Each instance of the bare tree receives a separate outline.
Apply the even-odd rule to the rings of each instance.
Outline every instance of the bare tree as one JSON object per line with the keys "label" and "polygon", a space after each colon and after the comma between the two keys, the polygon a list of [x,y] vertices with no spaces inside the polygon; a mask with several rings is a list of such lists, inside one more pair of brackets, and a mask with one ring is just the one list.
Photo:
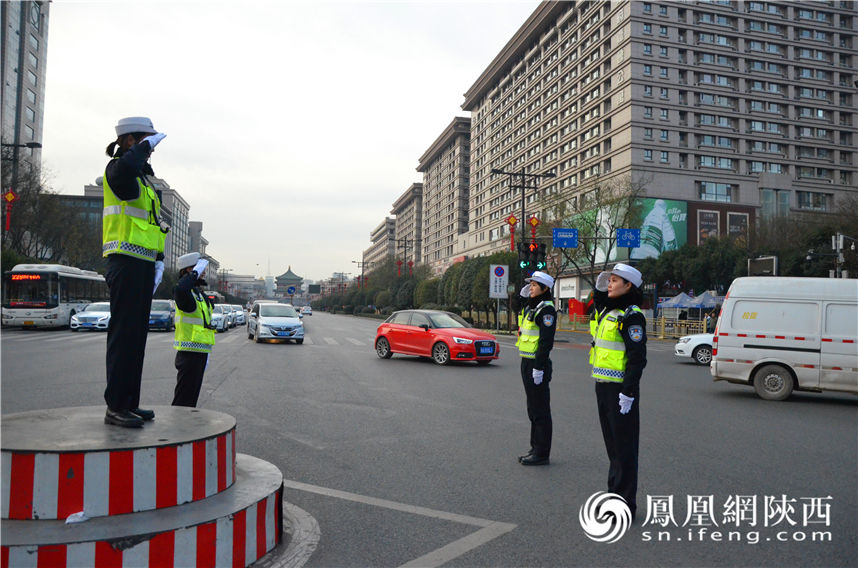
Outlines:
{"label": "bare tree", "polygon": [[641,200],[651,179],[647,177],[633,178],[630,174],[611,177],[595,177],[575,196],[561,195],[547,200],[551,221],[541,224],[541,232],[546,236],[551,235],[553,228],[578,228],[578,249],[555,248],[550,251],[549,264],[556,275],[572,267],[594,287],[597,273],[606,268],[616,248],[616,229],[636,227],[640,225]]}

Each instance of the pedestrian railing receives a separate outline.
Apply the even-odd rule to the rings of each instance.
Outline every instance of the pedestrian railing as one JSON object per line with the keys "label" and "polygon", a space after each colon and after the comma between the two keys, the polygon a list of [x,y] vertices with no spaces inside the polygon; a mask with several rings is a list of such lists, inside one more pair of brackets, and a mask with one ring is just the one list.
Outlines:
{"label": "pedestrian railing", "polygon": [[[681,336],[701,333],[705,333],[705,321],[697,321],[681,320],[674,318],[647,318],[647,335],[660,339],[671,338],[677,338]],[[558,331],[564,332],[589,331],[589,315],[563,314],[558,317]]]}

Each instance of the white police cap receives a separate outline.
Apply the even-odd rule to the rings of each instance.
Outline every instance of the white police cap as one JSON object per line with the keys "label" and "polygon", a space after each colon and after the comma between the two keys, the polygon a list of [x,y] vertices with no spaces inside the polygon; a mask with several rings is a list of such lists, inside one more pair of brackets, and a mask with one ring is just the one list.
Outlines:
{"label": "white police cap", "polygon": [[621,277],[630,282],[636,287],[640,288],[642,281],[642,276],[640,271],[633,267],[622,263],[617,263],[611,271],[611,273]]}
{"label": "white police cap", "polygon": [[152,121],[147,117],[127,117],[119,120],[115,128],[117,136],[133,133],[141,133],[154,134],[158,132],[154,129]]}
{"label": "white police cap", "polygon": [[540,271],[534,271],[530,278],[526,278],[525,282],[535,281],[545,286],[550,289],[553,289],[554,283],[554,278],[544,272]]}
{"label": "white police cap", "polygon": [[184,268],[194,267],[200,258],[200,253],[196,252],[192,252],[181,256],[177,262],[177,268],[180,270]]}

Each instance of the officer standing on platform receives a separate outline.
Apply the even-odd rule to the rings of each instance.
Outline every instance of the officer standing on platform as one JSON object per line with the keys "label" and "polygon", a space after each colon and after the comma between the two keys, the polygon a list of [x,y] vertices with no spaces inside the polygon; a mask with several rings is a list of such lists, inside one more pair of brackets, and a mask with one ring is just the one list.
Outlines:
{"label": "officer standing on platform", "polygon": [[553,347],[556,325],[556,310],[554,306],[552,292],[555,280],[549,275],[540,271],[535,271],[530,278],[524,279],[529,285],[522,290],[521,295],[528,297],[518,317],[519,335],[516,343],[521,359],[521,375],[526,395],[528,417],[531,423],[530,450],[527,454],[519,457],[519,463],[526,466],[548,464],[552,439],[552,420],[550,406],[550,392],[549,385],[552,375],[552,363],[549,357],[550,352]]}
{"label": "officer standing on platform", "polygon": [[619,262],[612,270],[600,273],[596,280],[595,307],[590,319],[590,330],[593,337],[593,346],[590,352],[600,423],[609,460],[608,491],[624,498],[634,518],[636,510],[640,421],[639,408],[640,403],[639,382],[646,363],[646,320],[639,306],[643,297],[640,288],[642,281],[641,273],[637,269]]}
{"label": "officer standing on platform", "polygon": [[179,279],[173,295],[177,310],[174,345],[176,351],[175,366],[178,371],[172,406],[196,407],[209,355],[215,342],[215,332],[211,324],[211,314],[212,306],[201,290],[206,284],[202,277],[208,265],[208,260],[201,259],[199,253],[193,252],[184,255],[178,259]]}
{"label": "officer standing on platform", "polygon": [[164,243],[169,228],[161,219],[161,202],[150,178],[154,173],[148,161],[153,149],[167,135],[156,132],[150,119],[145,117],[121,118],[115,128],[117,139],[108,145],[106,152],[111,158],[103,177],[103,255],[107,258],[105,279],[110,291],[111,318],[108,329],[106,356],[107,385],[104,396],[107,406],[104,423],[125,427],[143,427],[143,422],[154,419],[154,411],[139,408],[142,375],[152,296],[162,278]]}

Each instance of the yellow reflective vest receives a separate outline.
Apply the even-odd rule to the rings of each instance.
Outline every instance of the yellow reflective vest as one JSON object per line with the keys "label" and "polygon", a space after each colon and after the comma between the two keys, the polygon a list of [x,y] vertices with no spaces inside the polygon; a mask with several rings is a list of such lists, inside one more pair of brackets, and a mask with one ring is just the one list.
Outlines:
{"label": "yellow reflective vest", "polygon": [[192,314],[178,309],[175,327],[174,349],[181,351],[190,351],[210,353],[215,342],[215,331],[206,327],[211,320],[211,308],[202,293],[195,289],[191,289],[192,293],[196,302],[196,309]]}
{"label": "yellow reflective vest", "polygon": [[533,309],[524,308],[519,314],[518,317],[519,335],[516,344],[519,350],[519,354],[523,358],[535,359],[539,340],[539,330],[538,326],[535,322],[542,308],[555,305],[550,301],[542,301]]}
{"label": "yellow reflective vest", "polygon": [[110,187],[105,173],[103,180],[103,257],[112,254],[123,254],[154,262],[158,254],[164,252],[166,233],[161,230],[160,221],[161,202],[155,190],[138,177],[139,194],[137,199],[125,201],[119,199]]}
{"label": "yellow reflective vest", "polygon": [[[622,383],[625,377],[627,358],[625,344],[620,332],[624,311],[620,309],[614,309],[606,313],[596,314],[590,321],[590,329],[593,340],[593,345],[590,351],[590,363],[592,367],[592,375],[596,380]],[[628,310],[643,313],[637,306],[630,306]]]}

